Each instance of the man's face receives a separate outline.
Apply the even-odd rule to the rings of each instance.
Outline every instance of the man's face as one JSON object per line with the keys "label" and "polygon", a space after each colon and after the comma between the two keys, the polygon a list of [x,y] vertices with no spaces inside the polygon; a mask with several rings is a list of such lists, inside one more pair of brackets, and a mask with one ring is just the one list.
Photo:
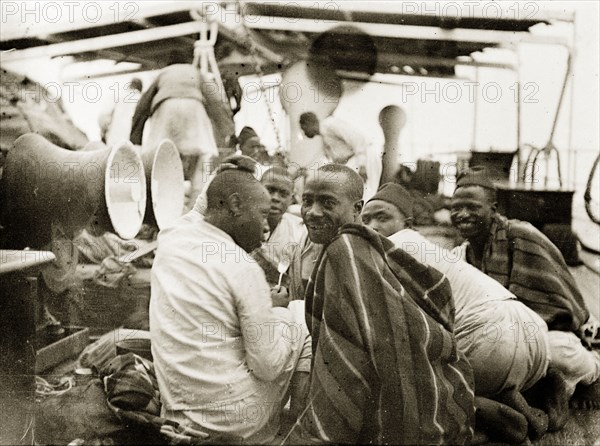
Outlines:
{"label": "man's face", "polygon": [[239,215],[235,219],[235,226],[232,234],[230,234],[236,243],[248,252],[260,247],[266,236],[269,231],[267,219],[270,207],[270,196],[266,189],[259,184],[254,184],[248,192],[239,209]]}
{"label": "man's face", "polygon": [[361,215],[363,223],[384,236],[387,237],[405,228],[405,224],[406,216],[394,205],[388,202],[380,200],[373,200],[366,204]]}
{"label": "man's face", "polygon": [[245,141],[243,145],[240,146],[240,149],[243,155],[248,156],[254,158],[261,152],[265,150],[265,146],[261,144],[259,137],[251,137]]}
{"label": "man's face", "polygon": [[309,238],[315,243],[322,244],[328,243],[336,234],[338,230],[342,225],[355,222],[361,210],[362,200],[353,201],[348,195],[345,189],[343,176],[339,174],[339,179],[315,179],[308,182],[305,186],[302,198],[301,214],[308,231]]}
{"label": "man's face", "polygon": [[484,188],[477,186],[465,186],[456,190],[452,198],[451,207],[451,217],[452,223],[458,230],[463,237],[467,239],[485,235],[489,230],[496,207],[495,203],[490,203]]}
{"label": "man's face", "polygon": [[267,176],[261,182],[271,196],[271,202],[268,219],[272,231],[281,220],[282,216],[291,204],[293,196],[293,184],[290,179],[282,175],[272,175],[267,172]]}
{"label": "man's face", "polygon": [[318,120],[314,119],[307,119],[300,122],[300,126],[305,135],[309,138],[313,138],[315,136],[319,134],[319,124]]}

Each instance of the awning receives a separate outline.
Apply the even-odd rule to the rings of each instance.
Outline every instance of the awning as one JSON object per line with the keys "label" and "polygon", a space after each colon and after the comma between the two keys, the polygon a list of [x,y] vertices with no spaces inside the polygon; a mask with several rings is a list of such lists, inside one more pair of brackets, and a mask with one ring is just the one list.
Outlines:
{"label": "awning", "polygon": [[[257,63],[265,74],[280,70],[300,59],[306,57],[313,42],[324,32],[331,31],[354,34],[361,32],[369,35],[376,54],[374,72],[382,74],[405,74],[431,76],[454,76],[456,65],[498,66],[502,69],[503,63],[479,63],[471,56],[488,48],[503,48],[526,42],[569,44],[564,37],[547,31],[558,20],[573,20],[570,15],[527,11],[528,4],[503,6],[503,11],[489,5],[478,9],[458,11],[456,2],[453,8],[442,2],[421,5],[411,2],[368,1],[354,2],[147,2],[137,2],[138,11],[122,11],[117,21],[109,4],[103,5],[101,19],[96,21],[75,21],[37,26],[10,26],[10,15],[1,35],[0,50],[4,51],[1,62],[43,56],[53,57],[71,55],[78,61],[109,59],[116,63],[129,62],[139,64],[132,71],[144,71],[162,68],[174,60],[191,60],[200,25],[190,17],[190,11],[199,10],[207,20],[219,22],[219,34],[215,48],[215,56],[224,69],[239,75],[255,73]],[[351,70],[373,65],[373,53],[366,51],[353,36],[325,42],[336,63]]]}

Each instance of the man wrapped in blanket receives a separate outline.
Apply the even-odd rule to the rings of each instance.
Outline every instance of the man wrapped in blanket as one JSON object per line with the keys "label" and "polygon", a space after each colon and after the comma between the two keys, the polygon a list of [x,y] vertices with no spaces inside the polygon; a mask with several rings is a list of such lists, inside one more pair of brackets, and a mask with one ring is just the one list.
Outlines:
{"label": "man wrapped in blanket", "polygon": [[[529,430],[529,437],[535,439],[544,434],[546,430],[554,431],[562,428],[568,419],[568,397],[565,378],[561,371],[552,365],[546,323],[532,310],[517,300],[513,294],[493,279],[442,247],[428,240],[410,227],[415,203],[414,198],[408,191],[398,184],[388,183],[382,186],[374,197],[366,203],[362,213],[363,223],[388,238],[399,248],[419,261],[432,267],[443,273],[450,283],[456,308],[455,333],[459,349],[464,352],[474,371],[478,430],[488,435],[491,440],[513,443],[523,441]],[[527,422],[517,423],[490,413],[488,409],[500,406],[493,401],[504,403],[518,412],[514,417]],[[521,393],[529,390],[528,397],[535,392],[536,400],[530,399],[542,408],[546,414],[530,406]],[[512,413],[508,407],[503,407],[506,414]],[[483,401],[482,397],[494,400]]]}
{"label": "man wrapped in blanket", "polygon": [[589,311],[573,277],[569,271],[561,253],[551,241],[531,224],[514,219],[510,220],[496,212],[496,190],[485,169],[468,171],[458,178],[451,206],[451,216],[453,224],[467,241],[455,249],[456,254],[497,281],[514,294],[522,302],[540,315],[548,325],[552,360],[566,374],[570,395],[579,387],[571,403],[576,407],[589,408],[600,408],[600,351],[589,348],[600,339],[600,324]]}
{"label": "man wrapped in blanket", "polygon": [[291,438],[300,443],[314,442],[376,444],[464,444],[471,440],[474,418],[472,372],[469,364],[458,350],[452,332],[454,309],[448,282],[441,273],[418,262],[394,247],[390,241],[358,223],[362,206],[363,182],[355,171],[345,166],[332,164],[319,168],[305,186],[302,198],[302,214],[311,242],[325,246],[316,261],[306,292],[306,321],[313,339],[311,373],[306,407],[300,418],[295,433],[301,438]]}

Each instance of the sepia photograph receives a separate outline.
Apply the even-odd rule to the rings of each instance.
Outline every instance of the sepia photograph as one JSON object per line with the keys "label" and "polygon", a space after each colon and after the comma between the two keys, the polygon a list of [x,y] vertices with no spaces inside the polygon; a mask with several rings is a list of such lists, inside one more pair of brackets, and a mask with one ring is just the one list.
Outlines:
{"label": "sepia photograph", "polygon": [[0,21],[0,445],[126,446],[131,445],[313,445],[318,444],[600,446],[600,1],[213,0],[207,1],[1,1]]}

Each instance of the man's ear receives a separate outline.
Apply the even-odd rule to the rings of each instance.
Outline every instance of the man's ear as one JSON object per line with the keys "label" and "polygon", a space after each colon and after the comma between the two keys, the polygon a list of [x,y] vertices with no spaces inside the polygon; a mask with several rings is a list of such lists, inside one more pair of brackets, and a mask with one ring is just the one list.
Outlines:
{"label": "man's ear", "polygon": [[497,211],[497,202],[493,202],[490,207],[492,211],[492,212],[496,213]]}
{"label": "man's ear", "polygon": [[236,192],[228,196],[226,200],[226,204],[229,211],[234,217],[237,217],[241,215],[241,208],[242,202],[240,197],[238,193]]}

